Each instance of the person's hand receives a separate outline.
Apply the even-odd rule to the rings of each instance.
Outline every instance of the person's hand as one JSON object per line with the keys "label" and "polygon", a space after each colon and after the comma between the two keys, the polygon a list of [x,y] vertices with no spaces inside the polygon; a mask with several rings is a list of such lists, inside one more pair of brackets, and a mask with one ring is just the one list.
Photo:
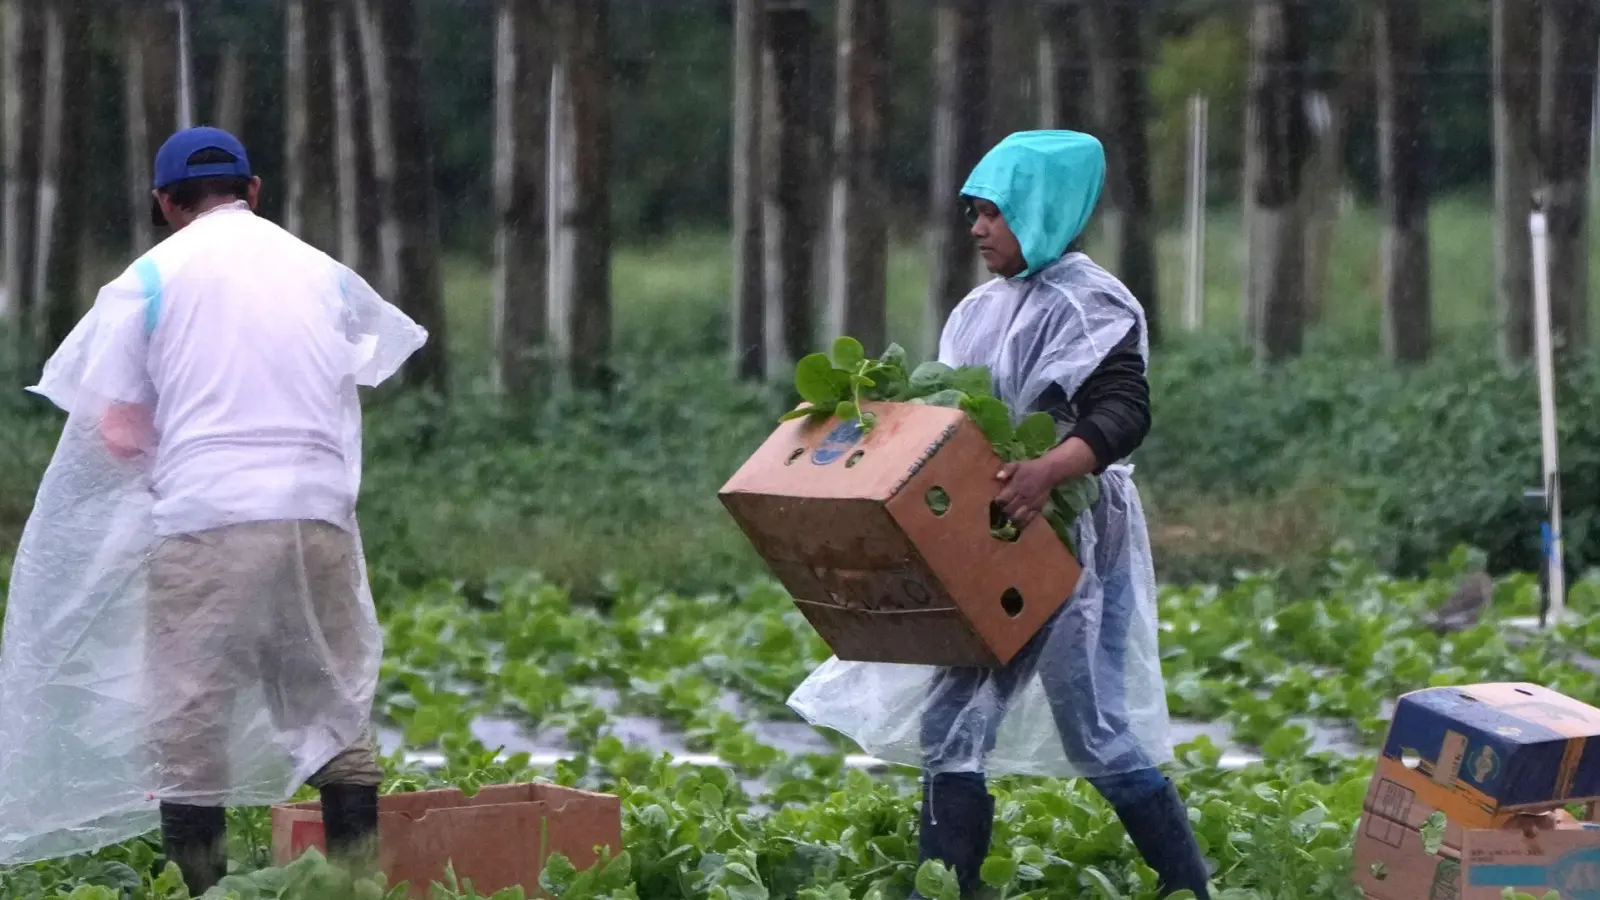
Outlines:
{"label": "person's hand", "polygon": [[1046,458],[1006,464],[996,476],[1004,485],[996,499],[1008,517],[1020,528],[1025,527],[1042,512],[1057,481],[1053,467]]}

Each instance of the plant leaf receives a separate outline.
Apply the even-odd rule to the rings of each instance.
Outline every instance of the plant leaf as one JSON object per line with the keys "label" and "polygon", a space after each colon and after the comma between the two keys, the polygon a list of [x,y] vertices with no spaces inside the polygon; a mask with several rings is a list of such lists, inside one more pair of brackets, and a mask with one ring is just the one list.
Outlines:
{"label": "plant leaf", "polygon": [[986,366],[963,366],[953,371],[948,381],[949,386],[972,395],[993,396],[992,375]]}
{"label": "plant leaf", "polygon": [[960,408],[969,397],[965,393],[953,389],[944,390],[922,397],[917,398],[911,402],[934,406],[948,408]]}
{"label": "plant leaf", "polygon": [[1015,879],[1018,867],[1015,861],[1007,857],[995,856],[986,860],[981,867],[980,877],[983,883],[994,888],[1004,888],[1010,885]]}
{"label": "plant leaf", "polygon": [[907,362],[907,353],[903,347],[896,343],[890,343],[878,361],[887,366],[897,367],[903,370]]}
{"label": "plant leaf", "polygon": [[835,417],[847,421],[856,419],[860,417],[860,411],[855,403],[851,401],[845,401],[838,404],[834,411]]}
{"label": "plant leaf", "polygon": [[909,387],[913,396],[924,396],[950,388],[955,371],[949,366],[936,361],[929,361],[920,365],[910,374]]}
{"label": "plant leaf", "polygon": [[839,368],[852,371],[859,370],[866,361],[864,346],[857,339],[847,336],[841,336],[834,342],[832,350],[832,358],[834,365]]}
{"label": "plant leaf", "polygon": [[834,374],[834,366],[824,354],[810,354],[799,361],[796,366],[795,383],[796,390],[807,402],[818,405],[841,399],[842,395],[838,389]]}
{"label": "plant leaf", "polygon": [[1056,444],[1056,425],[1054,420],[1048,413],[1036,412],[1026,416],[1016,428],[1015,437],[1020,443],[1027,458],[1037,458],[1050,451]]}
{"label": "plant leaf", "polygon": [[992,444],[1002,445],[1011,441],[1014,434],[1009,412],[1004,403],[994,397],[980,396],[972,396],[962,406]]}

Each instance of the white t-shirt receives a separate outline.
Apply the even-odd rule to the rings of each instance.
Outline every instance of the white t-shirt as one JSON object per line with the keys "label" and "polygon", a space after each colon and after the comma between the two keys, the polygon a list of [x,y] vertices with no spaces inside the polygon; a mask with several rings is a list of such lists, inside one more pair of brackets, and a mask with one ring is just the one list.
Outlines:
{"label": "white t-shirt", "polygon": [[242,202],[210,211],[151,250],[118,279],[147,296],[143,317],[115,324],[105,352],[85,375],[84,386],[109,401],[144,405],[153,411],[156,447],[152,476],[154,528],[161,535],[191,533],[230,524],[281,519],[315,519],[352,527],[358,476],[344,457],[347,404],[361,360],[343,319],[342,267],[326,255],[250,211]]}

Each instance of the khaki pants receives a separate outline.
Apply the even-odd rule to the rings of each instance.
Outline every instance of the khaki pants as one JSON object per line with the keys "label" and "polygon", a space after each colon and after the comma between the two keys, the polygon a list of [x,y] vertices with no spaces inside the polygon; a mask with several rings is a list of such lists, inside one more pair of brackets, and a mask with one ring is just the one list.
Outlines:
{"label": "khaki pants", "polygon": [[[167,538],[154,549],[149,568],[147,687],[153,712],[152,743],[162,773],[162,788],[180,801],[222,806],[236,779],[228,757],[234,733],[253,720],[235,721],[241,713],[258,715],[262,699],[275,733],[312,733],[326,725],[329,710],[346,719],[353,717],[342,689],[356,678],[371,635],[360,604],[360,574],[354,538],[339,528],[317,521],[275,521],[237,525]],[[333,784],[376,786],[383,779],[370,731],[313,775],[309,783],[318,788]]]}

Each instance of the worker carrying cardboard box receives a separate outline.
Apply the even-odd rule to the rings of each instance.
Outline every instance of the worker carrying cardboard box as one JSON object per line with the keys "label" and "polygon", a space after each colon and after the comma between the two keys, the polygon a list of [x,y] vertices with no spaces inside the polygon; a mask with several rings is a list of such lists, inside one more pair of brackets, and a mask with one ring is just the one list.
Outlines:
{"label": "worker carrying cardboard box", "polygon": [[809,677],[789,702],[808,721],[845,733],[880,758],[921,765],[925,772],[920,846],[922,859],[938,859],[955,869],[965,894],[974,892],[990,842],[994,807],[984,772],[1087,778],[1113,805],[1141,854],[1158,874],[1162,895],[1186,889],[1206,898],[1208,873],[1177,790],[1155,767],[1170,757],[1168,718],[1157,645],[1156,590],[1145,519],[1126,459],[1142,442],[1150,425],[1146,371],[1148,336],[1143,309],[1124,285],[1077,249],[1076,243],[1093,212],[1105,181],[1105,152],[1093,137],[1063,130],[1013,133],[981,160],[961,191],[981,257],[997,278],[977,288],[955,308],[941,335],[939,359],[950,366],[986,365],[1014,418],[1045,409],[1056,418],[1061,443],[1045,457],[1004,467],[999,502],[1022,525],[1037,517],[1052,486],[1086,474],[1100,475],[1101,499],[1074,524],[1083,575],[1069,604],[1005,667],[990,669],[950,669],[830,660]]}
{"label": "worker carrying cardboard box", "polygon": [[7,597],[0,680],[0,866],[94,850],[162,826],[165,856],[178,865],[196,897],[227,873],[225,806],[281,803],[308,781],[322,791],[330,856],[357,863],[374,856],[381,775],[369,723],[383,646],[355,520],[361,468],[361,414],[357,387],[383,383],[426,341],[426,333],[351,270],[254,213],[262,189],[241,142],[217,128],[195,128],[170,137],[156,156],[152,216],[173,233],[110,283],[46,365],[36,391],[69,414],[20,543]]}

